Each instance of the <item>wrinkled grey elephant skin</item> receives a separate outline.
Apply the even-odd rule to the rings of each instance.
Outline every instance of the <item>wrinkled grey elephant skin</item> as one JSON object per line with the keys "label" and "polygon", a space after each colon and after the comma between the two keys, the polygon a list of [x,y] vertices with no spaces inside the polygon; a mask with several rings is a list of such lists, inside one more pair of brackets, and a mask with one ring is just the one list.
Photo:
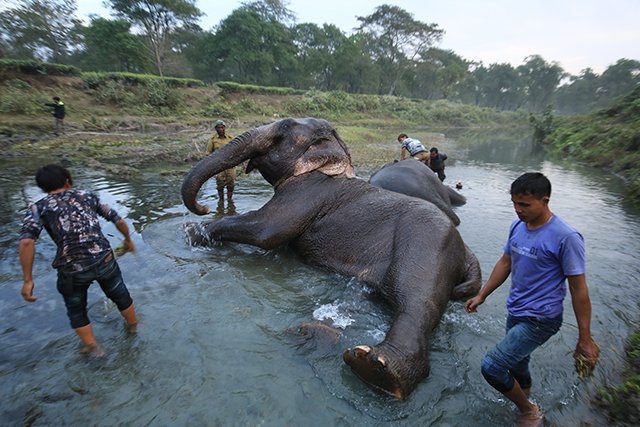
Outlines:
{"label": "wrinkled grey elephant skin", "polygon": [[414,159],[408,159],[403,161],[388,163],[370,177],[369,182],[375,186],[429,201],[439,207],[455,224],[459,226],[460,220],[453,210],[451,206],[463,206],[466,202],[466,198],[455,190],[442,183],[434,172],[422,162]]}
{"label": "wrinkled grey elephant skin", "polygon": [[248,160],[247,171],[256,169],[274,188],[274,196],[260,209],[237,216],[229,216],[200,225],[201,235],[208,239],[244,243],[267,249],[288,245],[310,264],[359,279],[373,287],[391,307],[394,317],[390,328],[382,342],[376,345],[361,345],[344,351],[343,359],[359,377],[369,384],[403,400],[429,372],[428,338],[439,322],[450,298],[461,298],[477,293],[481,280],[479,262],[463,241],[452,220],[431,202],[378,188],[355,177],[346,145],[327,121],[313,118],[281,120],[246,132],[199,162],[184,179],[181,196],[188,209],[197,214],[205,214],[210,210],[196,201],[198,190],[213,175]]}

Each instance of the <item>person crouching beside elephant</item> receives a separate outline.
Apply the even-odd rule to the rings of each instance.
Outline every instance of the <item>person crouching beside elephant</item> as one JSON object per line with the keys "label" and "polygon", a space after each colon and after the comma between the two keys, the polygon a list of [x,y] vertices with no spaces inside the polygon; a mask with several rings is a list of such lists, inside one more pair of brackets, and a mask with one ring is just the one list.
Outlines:
{"label": "person crouching beside elephant", "polygon": [[429,153],[423,145],[418,139],[413,138],[409,138],[407,134],[401,133],[398,137],[398,141],[401,145],[401,160],[405,160],[407,151],[410,155],[410,156],[415,159],[425,162],[429,159]]}
{"label": "person crouching beside elephant", "polygon": [[[224,197],[224,189],[227,188],[227,199],[230,203],[232,201],[236,178],[235,168],[232,167],[217,174],[216,177],[216,185],[219,201],[223,203]],[[215,124],[215,129],[216,133],[212,135],[207,150],[207,154],[210,154],[219,149],[234,139],[231,135],[226,134],[226,126],[224,120],[218,120]]]}

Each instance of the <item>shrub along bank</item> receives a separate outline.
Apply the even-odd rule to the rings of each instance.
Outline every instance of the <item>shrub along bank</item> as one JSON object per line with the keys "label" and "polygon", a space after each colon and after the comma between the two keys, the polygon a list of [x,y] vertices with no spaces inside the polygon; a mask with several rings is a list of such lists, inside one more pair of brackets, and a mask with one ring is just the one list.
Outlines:
{"label": "shrub along bank", "polygon": [[[563,118],[552,117],[549,110],[544,112],[541,118],[531,117],[535,136],[551,151],[561,155],[576,158],[594,166],[609,170],[623,177],[628,182],[626,200],[637,205],[640,201],[640,85],[628,95],[618,100],[608,108],[593,114]],[[603,387],[596,398],[597,404],[603,408],[615,425],[640,425],[640,329],[629,337],[625,351],[627,367],[620,384]]]}
{"label": "shrub along bank", "polygon": [[621,176],[628,182],[627,189],[627,200],[635,204],[640,204],[640,85],[628,95],[617,101],[608,108],[593,114],[561,118],[553,117],[553,124],[549,124],[549,114],[538,121],[534,121],[534,126],[540,133],[540,138],[545,146],[551,151],[561,155],[575,158],[597,167],[603,168]]}

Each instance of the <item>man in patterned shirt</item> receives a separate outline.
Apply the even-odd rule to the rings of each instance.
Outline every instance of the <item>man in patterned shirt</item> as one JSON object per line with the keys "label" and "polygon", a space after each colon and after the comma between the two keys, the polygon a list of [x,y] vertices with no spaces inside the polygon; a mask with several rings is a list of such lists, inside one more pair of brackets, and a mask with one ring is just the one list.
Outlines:
{"label": "man in patterned shirt", "polygon": [[35,242],[44,227],[57,246],[57,253],[52,265],[58,272],[57,289],[63,297],[71,325],[84,345],[81,352],[100,356],[105,355],[95,338],[87,312],[87,290],[95,279],[107,297],[115,303],[127,323],[127,329],[131,334],[136,332],[137,320],[133,302],[123,281],[121,272],[109,243],[101,231],[98,215],[114,223],[123,236],[125,249],[131,251],[135,249],[126,223],[111,207],[101,203],[97,195],[92,192],[72,189],[72,177],[66,169],[58,165],[48,165],[39,168],[36,174],[36,183],[48,195],[32,205],[25,216],[20,236],[19,253],[24,282],[21,292],[23,298],[29,302],[35,302],[37,298],[33,294],[34,284],[32,274],[35,252]]}

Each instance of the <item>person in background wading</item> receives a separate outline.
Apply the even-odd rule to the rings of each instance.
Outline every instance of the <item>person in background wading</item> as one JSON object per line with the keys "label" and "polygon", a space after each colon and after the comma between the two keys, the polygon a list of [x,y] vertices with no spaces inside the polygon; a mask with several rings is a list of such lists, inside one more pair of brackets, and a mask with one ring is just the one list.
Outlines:
{"label": "person in background wading", "polygon": [[444,153],[439,153],[438,148],[432,147],[429,152],[429,157],[425,163],[429,166],[431,170],[437,174],[440,181],[444,181],[446,177],[444,172],[445,168],[445,160],[449,157]]}
{"label": "person in background wading", "polygon": [[[224,189],[227,188],[227,199],[230,203],[233,197],[233,193],[235,185],[236,175],[235,168],[231,168],[216,174],[216,186],[220,203],[224,200]],[[207,154],[210,154],[230,142],[234,138],[230,135],[226,134],[226,126],[224,121],[218,120],[215,124],[215,129],[216,133],[212,135],[207,148]]]}

